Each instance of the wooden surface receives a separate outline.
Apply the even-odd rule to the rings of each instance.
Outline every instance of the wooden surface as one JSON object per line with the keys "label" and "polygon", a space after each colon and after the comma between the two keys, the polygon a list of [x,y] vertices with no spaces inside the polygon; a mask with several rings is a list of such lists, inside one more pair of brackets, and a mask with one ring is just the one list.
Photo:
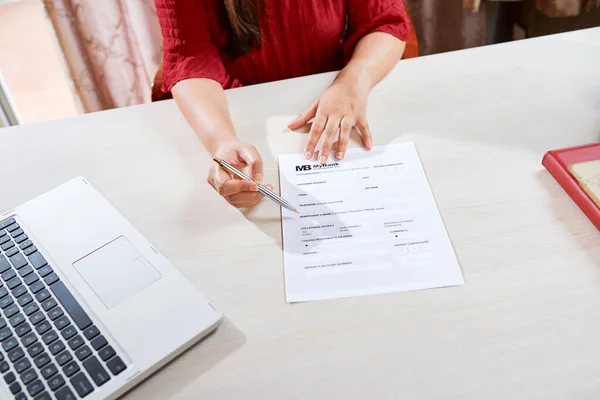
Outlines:
{"label": "wooden surface", "polygon": [[[415,140],[464,273],[466,286],[291,305],[285,304],[279,211],[270,201],[245,214],[228,206],[204,181],[211,161],[171,100],[41,124],[0,130],[0,209],[7,209],[78,175],[85,176],[198,287],[218,305],[228,318],[219,330],[127,395],[127,399],[593,399],[600,397],[600,235],[539,163],[545,150],[600,140],[600,28],[400,62],[391,75],[371,92],[368,115],[377,145]],[[239,136],[258,145],[266,164],[266,180],[277,185],[277,154],[301,151],[306,136],[285,131],[284,124],[305,108],[333,80],[333,73],[229,91],[228,98]]]}

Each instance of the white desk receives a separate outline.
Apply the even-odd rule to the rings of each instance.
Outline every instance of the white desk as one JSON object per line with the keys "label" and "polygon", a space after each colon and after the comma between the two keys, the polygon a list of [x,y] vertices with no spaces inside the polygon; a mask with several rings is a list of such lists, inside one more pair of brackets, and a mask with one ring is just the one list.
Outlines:
{"label": "white desk", "polygon": [[[0,131],[0,209],[8,209],[75,176],[84,175],[188,277],[222,309],[228,319],[218,331],[127,395],[126,399],[531,399],[535,398],[596,399],[600,396],[600,235],[539,163],[545,150],[600,140],[600,28],[579,32],[404,61],[371,93],[368,116],[377,144],[412,140],[416,143],[464,272],[467,285],[460,287],[291,305],[285,304],[279,210],[267,201],[245,216],[222,201],[204,181],[210,159],[171,101]],[[240,138],[256,143],[266,162],[266,180],[277,184],[277,153],[301,151],[305,139],[301,134],[280,132],[285,122],[302,110],[330,83],[333,73],[229,91],[228,98]]]}

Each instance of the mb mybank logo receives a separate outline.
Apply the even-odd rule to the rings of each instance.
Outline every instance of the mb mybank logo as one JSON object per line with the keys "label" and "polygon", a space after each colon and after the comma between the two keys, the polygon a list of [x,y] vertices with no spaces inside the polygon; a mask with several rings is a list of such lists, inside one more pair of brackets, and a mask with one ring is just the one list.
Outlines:
{"label": "mb mybank logo", "polygon": [[307,171],[322,169],[331,168],[337,168],[339,167],[339,163],[333,163],[331,164],[325,164],[305,165],[299,165],[295,166],[296,172],[300,172]]}

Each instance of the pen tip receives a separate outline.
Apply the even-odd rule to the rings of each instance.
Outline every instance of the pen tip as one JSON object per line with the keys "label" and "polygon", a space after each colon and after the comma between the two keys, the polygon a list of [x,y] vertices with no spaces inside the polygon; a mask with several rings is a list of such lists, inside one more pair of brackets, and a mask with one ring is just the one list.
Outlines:
{"label": "pen tip", "polygon": [[297,209],[294,208],[293,210],[295,213],[299,213]]}

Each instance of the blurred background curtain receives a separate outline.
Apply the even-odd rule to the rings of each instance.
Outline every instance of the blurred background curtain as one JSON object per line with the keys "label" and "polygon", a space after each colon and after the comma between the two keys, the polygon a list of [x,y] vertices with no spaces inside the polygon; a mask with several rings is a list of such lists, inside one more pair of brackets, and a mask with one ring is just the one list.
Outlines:
{"label": "blurred background curtain", "polygon": [[62,50],[63,60],[72,82],[72,88],[81,112],[89,112],[149,102],[152,82],[162,58],[162,39],[153,0],[43,0],[44,6],[51,24],[54,30],[58,46]]}

